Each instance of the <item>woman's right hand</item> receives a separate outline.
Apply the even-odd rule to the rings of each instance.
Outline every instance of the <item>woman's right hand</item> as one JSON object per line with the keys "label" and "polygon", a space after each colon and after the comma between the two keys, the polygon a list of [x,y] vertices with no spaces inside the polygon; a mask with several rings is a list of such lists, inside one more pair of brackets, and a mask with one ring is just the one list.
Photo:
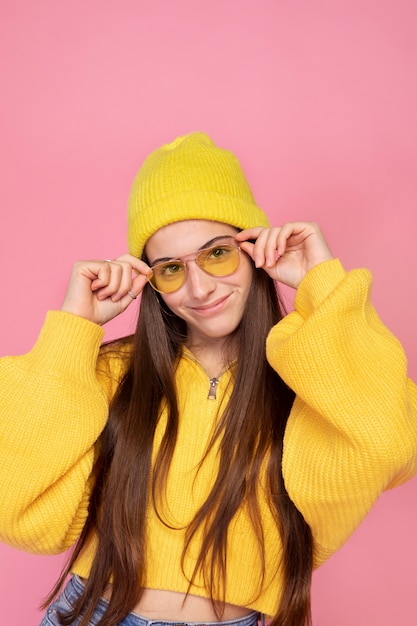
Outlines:
{"label": "woman's right hand", "polygon": [[61,310],[80,316],[97,324],[102,325],[109,321],[127,309],[127,308],[142,291],[147,281],[146,274],[150,268],[146,263],[129,254],[125,254],[110,261],[93,260],[89,261],[79,261],[74,264],[70,280]]}

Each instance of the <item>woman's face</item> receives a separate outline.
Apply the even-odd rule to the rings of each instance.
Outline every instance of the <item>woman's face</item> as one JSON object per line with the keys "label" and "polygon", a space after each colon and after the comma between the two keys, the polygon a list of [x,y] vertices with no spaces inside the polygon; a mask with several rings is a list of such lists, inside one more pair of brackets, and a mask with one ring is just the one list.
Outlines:
{"label": "woman's face", "polygon": [[190,345],[200,345],[210,341],[224,339],[236,329],[242,318],[253,276],[253,263],[243,251],[239,252],[240,262],[236,271],[228,276],[212,276],[203,271],[195,261],[191,260],[199,250],[213,245],[213,240],[216,239],[215,243],[229,243],[236,233],[236,229],[229,225],[218,222],[202,220],[188,220],[170,224],[160,229],[150,237],[146,245],[146,255],[151,266],[163,260],[185,258],[187,262],[187,273],[185,283],[175,292],[161,295],[168,307],[187,324]]}

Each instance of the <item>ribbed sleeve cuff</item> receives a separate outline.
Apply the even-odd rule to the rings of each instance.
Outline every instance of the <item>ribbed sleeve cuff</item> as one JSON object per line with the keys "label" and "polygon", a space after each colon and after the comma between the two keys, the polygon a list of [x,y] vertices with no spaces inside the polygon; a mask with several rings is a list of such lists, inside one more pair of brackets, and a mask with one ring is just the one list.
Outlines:
{"label": "ribbed sleeve cuff", "polygon": [[95,377],[95,367],[98,353],[104,334],[104,328],[74,314],[58,311],[49,311],[47,315],[39,336],[35,345],[31,351],[22,358],[26,367],[33,371],[41,370],[52,375],[79,379],[86,381],[91,377]]}
{"label": "ribbed sleeve cuff", "polygon": [[309,316],[331,293],[343,279],[347,275],[339,259],[331,260],[320,263],[311,269],[304,277],[298,287],[294,303],[295,309],[305,318]]}

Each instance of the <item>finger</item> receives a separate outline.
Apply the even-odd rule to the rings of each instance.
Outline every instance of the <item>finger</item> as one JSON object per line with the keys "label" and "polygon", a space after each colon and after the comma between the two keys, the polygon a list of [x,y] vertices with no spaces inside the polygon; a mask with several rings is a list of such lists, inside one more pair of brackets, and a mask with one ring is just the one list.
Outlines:
{"label": "finger", "polygon": [[246,241],[249,240],[256,240],[262,231],[265,230],[265,227],[252,227],[254,228],[246,229],[240,231],[236,234],[235,239],[240,242]]}
{"label": "finger", "polygon": [[241,250],[242,250],[247,254],[249,255],[252,260],[255,264],[256,265],[254,254],[254,243],[247,241],[242,241],[239,246]]}
{"label": "finger", "polygon": [[297,233],[301,231],[300,230],[295,223],[286,223],[282,225],[279,233],[278,233],[276,245],[277,245],[277,252],[280,256],[284,255],[287,250],[288,244],[289,239]]}
{"label": "finger", "polygon": [[277,237],[281,227],[273,227],[275,228],[250,229],[247,231],[250,236],[258,233],[252,248],[251,249],[249,242],[245,241],[241,243],[242,249],[249,253],[254,261],[257,268],[264,267],[272,267],[275,265],[277,258]]}
{"label": "finger", "polygon": [[143,289],[147,282],[147,277],[142,274],[135,276],[131,282],[131,286],[123,296],[122,300],[129,305],[141,295]]}
{"label": "finger", "polygon": [[132,266],[128,263],[120,263],[120,267],[121,271],[118,276],[117,289],[111,296],[112,302],[117,302],[128,292],[131,287],[132,283]]}
{"label": "finger", "polygon": [[150,269],[149,265],[142,260],[128,253],[127,253],[118,257],[113,261],[118,262],[125,262],[129,263],[132,268],[137,274],[141,274],[146,275]]}
{"label": "finger", "polygon": [[265,235],[263,242],[262,240],[264,260],[265,258],[264,265],[266,267],[271,268],[275,266],[279,257],[281,253],[279,247],[279,238],[281,231],[281,227],[275,227],[268,230]]}
{"label": "finger", "polygon": [[255,227],[253,228],[243,230],[238,233],[235,238],[240,244],[241,249],[251,257],[256,267],[261,267],[264,262],[264,256],[262,250],[262,246],[258,243],[263,231],[268,230],[263,227]]}
{"label": "finger", "polygon": [[123,311],[134,302],[136,301],[138,297],[142,294],[143,289],[147,282],[147,278],[142,274],[135,277],[132,281],[131,287],[120,296],[119,304],[123,307]]}
{"label": "finger", "polygon": [[[116,301],[124,299],[124,304],[128,305],[140,295],[147,282],[147,278],[150,268],[145,262],[129,254],[125,254],[115,259],[114,263],[119,263],[123,270],[123,273],[120,279],[120,283],[118,291],[112,296],[112,300]],[[130,300],[125,299],[125,295],[129,296]]]}
{"label": "finger", "polygon": [[102,268],[100,268],[97,278],[92,282],[91,287],[93,291],[99,300],[104,300],[117,294],[122,280],[123,270],[122,266],[118,263],[112,262],[104,262]]}
{"label": "finger", "polygon": [[[131,291],[131,298],[136,299],[146,282],[146,275],[143,274],[134,269],[130,263],[117,261],[115,262],[110,281],[107,287],[100,290],[100,298],[110,297],[115,302],[119,301],[127,294]],[[140,281],[135,281],[135,277],[140,277]]]}
{"label": "finger", "polygon": [[146,281],[146,276],[150,268],[145,262],[127,253],[119,256],[112,260],[108,259],[102,262],[98,275],[92,284],[92,289],[100,301],[110,297],[115,302],[120,301],[128,292],[131,288],[133,279],[137,275],[143,277],[137,292],[141,292]]}

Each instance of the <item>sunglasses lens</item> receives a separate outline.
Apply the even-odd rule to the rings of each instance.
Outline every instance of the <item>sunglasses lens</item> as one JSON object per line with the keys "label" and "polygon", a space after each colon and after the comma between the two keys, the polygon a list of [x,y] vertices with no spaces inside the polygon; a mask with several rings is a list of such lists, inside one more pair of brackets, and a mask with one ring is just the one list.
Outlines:
{"label": "sunglasses lens", "polygon": [[149,281],[156,290],[163,293],[172,293],[181,287],[185,279],[185,264],[178,262],[172,263],[171,261],[154,266],[148,276]]}
{"label": "sunglasses lens", "polygon": [[[238,247],[226,244],[217,246],[201,251],[195,259],[201,269],[207,273],[214,276],[226,276],[235,272],[239,265],[240,258]],[[147,277],[152,286],[159,292],[168,294],[176,291],[184,284],[186,276],[186,263],[179,260],[175,260],[155,265],[149,273]]]}
{"label": "sunglasses lens", "polygon": [[239,264],[239,250],[235,247],[231,245],[220,245],[204,251],[197,257],[197,261],[200,267],[206,272],[215,276],[226,276],[235,272]]}

